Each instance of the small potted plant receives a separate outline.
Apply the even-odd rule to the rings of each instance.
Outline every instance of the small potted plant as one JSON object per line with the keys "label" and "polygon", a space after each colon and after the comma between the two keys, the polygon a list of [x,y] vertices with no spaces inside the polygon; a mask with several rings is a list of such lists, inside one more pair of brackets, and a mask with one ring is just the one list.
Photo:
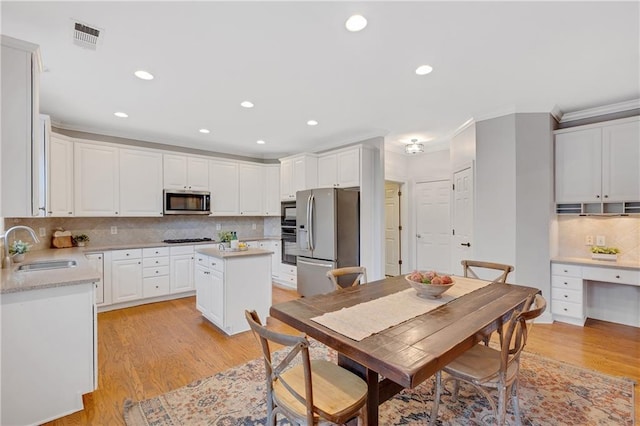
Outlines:
{"label": "small potted plant", "polygon": [[11,245],[8,252],[12,255],[12,259],[14,263],[19,263],[24,261],[25,254],[30,250],[30,245],[20,240],[15,240]]}
{"label": "small potted plant", "polygon": [[74,243],[79,247],[84,247],[90,240],[90,238],[85,234],[80,234],[73,237],[73,239]]}
{"label": "small potted plant", "polygon": [[230,242],[234,234],[230,231],[220,231],[218,235],[221,243],[224,243],[225,247],[229,247],[230,246]]}
{"label": "small potted plant", "polygon": [[592,255],[592,259],[599,260],[608,260],[617,261],[617,254],[621,251],[617,248],[613,247],[605,247],[593,246],[591,249]]}

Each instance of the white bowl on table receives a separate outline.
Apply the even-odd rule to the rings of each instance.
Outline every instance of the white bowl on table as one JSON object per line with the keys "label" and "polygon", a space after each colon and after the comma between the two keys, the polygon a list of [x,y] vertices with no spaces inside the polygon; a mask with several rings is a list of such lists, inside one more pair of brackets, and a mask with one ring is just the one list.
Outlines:
{"label": "white bowl on table", "polygon": [[409,275],[405,275],[406,280],[416,291],[418,296],[420,297],[436,299],[441,298],[443,293],[444,293],[449,289],[454,286],[455,282],[448,284],[426,284],[421,282],[417,282],[409,279]]}

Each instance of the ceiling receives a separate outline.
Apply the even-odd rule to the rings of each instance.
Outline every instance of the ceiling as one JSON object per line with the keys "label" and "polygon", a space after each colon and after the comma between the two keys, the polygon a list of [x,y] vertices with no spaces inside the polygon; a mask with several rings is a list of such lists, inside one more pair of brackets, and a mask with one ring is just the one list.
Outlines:
{"label": "ceiling", "polygon": [[[41,111],[50,115],[56,127],[260,158],[272,158],[305,151],[314,152],[383,135],[388,150],[400,150],[412,137],[424,142],[428,150],[443,148],[457,129],[468,121],[516,112],[569,112],[640,98],[640,3],[634,2],[325,2],[1,2],[1,33],[40,45],[45,72],[41,76]],[[96,51],[80,47],[72,42],[73,23],[77,21],[102,30]],[[344,23],[351,14],[363,14],[369,25],[361,32],[347,32]],[[138,79],[132,73],[143,68],[156,76],[151,82]],[[415,75],[417,66],[431,64],[433,73],[423,76]],[[247,99],[256,105],[249,110],[239,105]],[[127,112],[129,118],[115,118],[115,111]],[[310,119],[320,122],[316,127],[305,124]],[[202,127],[210,130],[209,134],[198,133]]]}

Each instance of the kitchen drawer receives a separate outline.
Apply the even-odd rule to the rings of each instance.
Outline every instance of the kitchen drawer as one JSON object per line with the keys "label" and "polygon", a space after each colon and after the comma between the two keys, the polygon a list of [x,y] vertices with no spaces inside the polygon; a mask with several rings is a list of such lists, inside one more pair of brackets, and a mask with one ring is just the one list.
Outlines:
{"label": "kitchen drawer", "polygon": [[196,253],[195,258],[197,266],[198,265],[208,268],[209,258],[209,256],[204,255],[200,253]]}
{"label": "kitchen drawer", "polygon": [[289,283],[290,284],[295,287],[297,284],[297,276],[295,275],[283,273],[281,272],[278,278],[278,280]]}
{"label": "kitchen drawer", "polygon": [[210,269],[215,270],[219,272],[224,272],[224,261],[221,259],[213,257],[209,257],[208,260],[209,260],[207,265]]}
{"label": "kitchen drawer", "polygon": [[143,256],[146,257],[169,256],[169,247],[158,247],[156,248],[146,248],[142,249]]}
{"label": "kitchen drawer", "polygon": [[295,265],[281,264],[280,267],[280,272],[281,274],[297,276],[297,268]]}
{"label": "kitchen drawer", "polygon": [[171,256],[178,255],[193,254],[194,252],[194,246],[190,245],[187,245],[183,246],[178,246],[170,247],[170,254]]}
{"label": "kitchen drawer", "polygon": [[582,291],[557,288],[552,288],[552,299],[555,301],[559,301],[570,302],[579,304],[583,304],[583,293]]}
{"label": "kitchen drawer", "polygon": [[573,277],[558,276],[554,275],[552,278],[552,287],[561,289],[565,289],[578,290],[582,291],[583,287],[583,278]]}
{"label": "kitchen drawer", "polygon": [[143,267],[145,268],[163,266],[168,266],[169,264],[169,258],[168,256],[164,256],[162,257],[146,258],[148,257],[143,258]]}
{"label": "kitchen drawer", "polygon": [[169,273],[169,266],[160,266],[156,267],[145,267],[143,270],[143,276],[144,278],[157,276],[161,276],[168,275]]}
{"label": "kitchen drawer", "polygon": [[583,308],[582,304],[578,304],[574,303],[561,301],[557,300],[552,300],[552,313],[556,315],[560,315],[574,318],[583,319]]}
{"label": "kitchen drawer", "polygon": [[552,263],[551,267],[551,271],[552,275],[566,276],[573,277],[582,277],[581,266],[577,265],[561,264]]}
{"label": "kitchen drawer", "polygon": [[257,241],[246,241],[247,247],[250,248],[259,248],[259,242]]}
{"label": "kitchen drawer", "polygon": [[127,250],[116,250],[112,251],[112,260],[117,260],[134,259],[141,258],[142,256],[142,250],[140,249],[131,249]]}
{"label": "kitchen drawer", "polygon": [[143,281],[143,297],[153,297],[158,296],[165,295],[170,293],[170,280],[168,274],[167,276],[163,276],[144,278]]}
{"label": "kitchen drawer", "polygon": [[607,282],[640,286],[640,271],[636,270],[614,268],[590,266],[583,267],[583,279],[588,280]]}

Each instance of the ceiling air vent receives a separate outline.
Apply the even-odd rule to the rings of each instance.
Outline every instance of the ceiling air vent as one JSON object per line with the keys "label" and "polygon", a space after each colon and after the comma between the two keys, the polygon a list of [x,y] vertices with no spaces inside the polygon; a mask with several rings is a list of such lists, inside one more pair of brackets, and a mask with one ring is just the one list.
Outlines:
{"label": "ceiling air vent", "polygon": [[73,36],[75,44],[85,48],[95,50],[102,30],[95,28],[93,28],[80,22],[74,22],[74,34]]}

